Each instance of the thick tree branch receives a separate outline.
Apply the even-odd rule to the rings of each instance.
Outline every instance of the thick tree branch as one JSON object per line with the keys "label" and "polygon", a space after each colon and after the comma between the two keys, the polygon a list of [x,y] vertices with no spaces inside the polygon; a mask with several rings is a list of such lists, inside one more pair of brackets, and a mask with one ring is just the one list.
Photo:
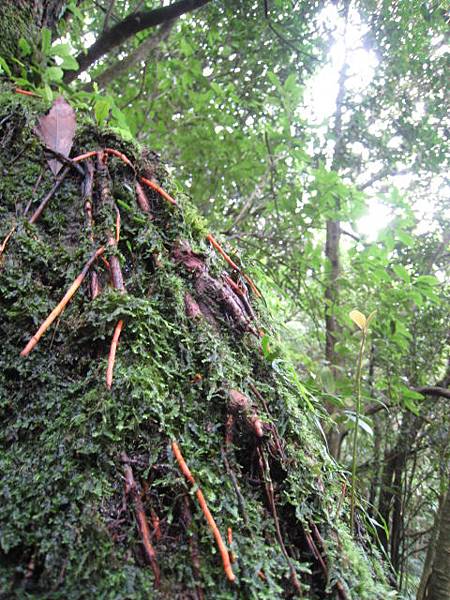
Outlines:
{"label": "thick tree branch", "polygon": [[127,56],[123,60],[119,60],[99,74],[99,76],[94,78],[93,81],[86,85],[83,89],[89,90],[93,89],[93,84],[95,81],[100,89],[105,88],[110,82],[131,70],[133,66],[142,61],[148,59],[150,52],[154,49],[167,38],[174,24],[173,20],[162,25],[160,29],[153,35],[144,40],[140,45]]}
{"label": "thick tree branch", "polygon": [[110,29],[104,32],[88,50],[86,54],[81,53],[76,57],[80,68],[76,71],[68,71],[64,79],[65,83],[69,83],[76,79],[79,74],[84,71],[97,60],[114,48],[121,45],[128,39],[141,31],[154,27],[175,19],[186,13],[190,12],[201,7],[212,0],[180,0],[168,6],[159,8],[153,10],[136,12],[130,15],[120,22],[116,24]]}

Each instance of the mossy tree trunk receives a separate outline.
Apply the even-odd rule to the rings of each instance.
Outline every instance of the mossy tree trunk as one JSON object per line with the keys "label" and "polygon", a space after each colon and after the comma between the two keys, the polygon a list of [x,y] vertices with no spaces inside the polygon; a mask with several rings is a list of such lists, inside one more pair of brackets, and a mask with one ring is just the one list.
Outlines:
{"label": "mossy tree trunk", "polygon": [[[348,530],[346,500],[341,497],[343,477],[329,457],[315,427],[316,415],[309,401],[299,392],[285,363],[270,360],[262,353],[259,331],[268,333],[276,351],[276,336],[262,302],[209,244],[207,227],[153,153],[123,140],[107,129],[98,129],[81,113],[71,155],[100,151],[82,164],[83,172],[71,168],[39,218],[30,223],[30,214],[56,183],[34,129],[38,118],[50,108],[42,100],[16,95],[6,80],[0,84],[0,244],[0,336],[0,598],[283,598],[297,596],[313,599],[328,598],[385,599],[388,592],[378,554],[367,545],[361,519],[356,542]],[[95,261],[70,303],[28,357],[20,354],[43,320],[60,301],[96,248],[105,247],[106,262]],[[2,18],[13,15],[31,31],[38,32],[43,15],[26,2],[2,4]],[[199,485],[231,558],[234,582],[224,573],[223,560],[198,499]],[[121,320],[123,326],[110,388],[105,381],[112,336]],[[162,186],[176,199],[177,205],[166,202],[159,192],[139,188],[142,178]],[[195,479],[194,488],[180,469],[175,449],[179,447]],[[133,169],[112,153],[106,162],[105,147],[129,157]],[[53,6],[59,15],[62,2],[46,2],[47,19]],[[123,276],[124,290],[117,283],[117,268]],[[118,212],[121,218],[120,235],[115,236]]]}

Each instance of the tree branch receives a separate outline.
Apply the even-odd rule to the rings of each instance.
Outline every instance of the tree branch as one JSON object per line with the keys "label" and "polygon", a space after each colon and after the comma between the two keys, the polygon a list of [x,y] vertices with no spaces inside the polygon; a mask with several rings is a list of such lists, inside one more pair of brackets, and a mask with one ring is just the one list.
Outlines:
{"label": "tree branch", "polygon": [[88,49],[87,53],[81,53],[76,57],[80,68],[76,71],[68,71],[64,79],[64,83],[69,83],[76,79],[80,73],[84,71],[97,60],[114,48],[121,45],[128,39],[141,31],[157,26],[177,18],[186,13],[198,9],[212,0],[180,0],[169,6],[153,9],[155,10],[141,11],[130,15],[120,22],[116,24],[110,29],[101,34],[95,43]]}
{"label": "tree branch", "polygon": [[116,62],[102,72],[83,88],[89,91],[93,90],[93,83],[96,82],[99,88],[103,89],[112,81],[130,70],[133,66],[142,61],[148,59],[150,52],[154,49],[167,38],[174,24],[174,20],[163,24],[159,30],[153,35],[144,40],[139,46],[123,59]]}
{"label": "tree branch", "polygon": [[438,396],[450,399],[450,389],[442,387],[436,386],[424,386],[422,387],[414,388],[414,392],[415,391],[424,395]]}

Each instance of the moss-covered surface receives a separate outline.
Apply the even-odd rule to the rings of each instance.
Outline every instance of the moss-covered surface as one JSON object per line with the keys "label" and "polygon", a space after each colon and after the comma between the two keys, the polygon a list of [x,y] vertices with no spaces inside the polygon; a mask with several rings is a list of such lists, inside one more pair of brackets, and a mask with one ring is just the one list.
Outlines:
{"label": "moss-covered surface", "polygon": [[[339,598],[335,583],[339,580],[348,598],[374,600],[389,597],[379,560],[367,543],[356,545],[348,533],[346,501],[341,505],[342,477],[328,455],[314,425],[315,414],[297,391],[282,360],[272,363],[266,359],[258,337],[242,330],[219,301],[201,296],[194,273],[172,255],[181,242],[188,243],[218,282],[226,265],[205,240],[205,224],[153,155],[119,139],[106,130],[98,131],[78,115],[79,125],[73,154],[106,146],[124,151],[148,176],[152,170],[166,190],[178,199],[179,210],[150,192],[153,219],[142,213],[135,202],[133,173],[115,158],[108,160],[114,197],[121,211],[122,225],[118,253],[125,279],[126,295],[110,288],[106,269],[100,261],[97,267],[104,291],[92,302],[87,279],[57,322],[27,358],[18,356],[22,348],[63,295],[92,252],[80,192],[81,176],[72,172],[34,226],[21,216],[30,199],[34,208],[54,182],[32,129],[37,116],[49,107],[7,92],[0,96],[0,242],[16,226],[0,263],[0,598],[95,599],[188,598],[284,598],[294,596],[287,562],[280,548],[255,448],[261,447],[268,459],[282,536],[306,599]],[[161,570],[161,587],[155,591],[153,570],[146,564],[131,502],[125,498],[121,452],[128,453],[149,521],[153,511],[160,518],[161,540],[153,540]],[[218,552],[195,497],[181,474],[170,448],[176,438],[224,537],[231,527],[236,585],[227,583]],[[245,420],[236,419],[232,444],[226,450],[224,440],[230,388],[246,394],[264,424],[265,436],[259,441]],[[112,333],[118,318],[125,322],[117,353],[112,390],[105,387],[105,372]],[[315,522],[324,540],[329,576],[327,582],[305,538]],[[186,316],[185,292],[211,308],[216,323]],[[114,215],[96,214],[96,239],[102,244],[105,230],[112,226]],[[252,299],[260,330],[270,331],[270,322],[262,302]]]}

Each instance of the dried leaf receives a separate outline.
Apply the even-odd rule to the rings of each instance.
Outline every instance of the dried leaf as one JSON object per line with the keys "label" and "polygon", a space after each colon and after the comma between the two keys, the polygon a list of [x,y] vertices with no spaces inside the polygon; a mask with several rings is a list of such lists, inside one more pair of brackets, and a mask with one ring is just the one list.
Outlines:
{"label": "dried leaf", "polygon": [[355,309],[355,310],[350,311],[349,316],[352,320],[361,330],[365,330],[367,325],[367,321],[365,315],[359,311]]}
{"label": "dried leaf", "polygon": [[[75,112],[62,96],[58,96],[48,114],[40,118],[38,126],[36,128],[36,132],[44,145],[68,158],[72,147],[76,126],[76,119]],[[49,158],[48,163],[51,170],[55,175],[59,172],[63,165],[57,158]]]}

